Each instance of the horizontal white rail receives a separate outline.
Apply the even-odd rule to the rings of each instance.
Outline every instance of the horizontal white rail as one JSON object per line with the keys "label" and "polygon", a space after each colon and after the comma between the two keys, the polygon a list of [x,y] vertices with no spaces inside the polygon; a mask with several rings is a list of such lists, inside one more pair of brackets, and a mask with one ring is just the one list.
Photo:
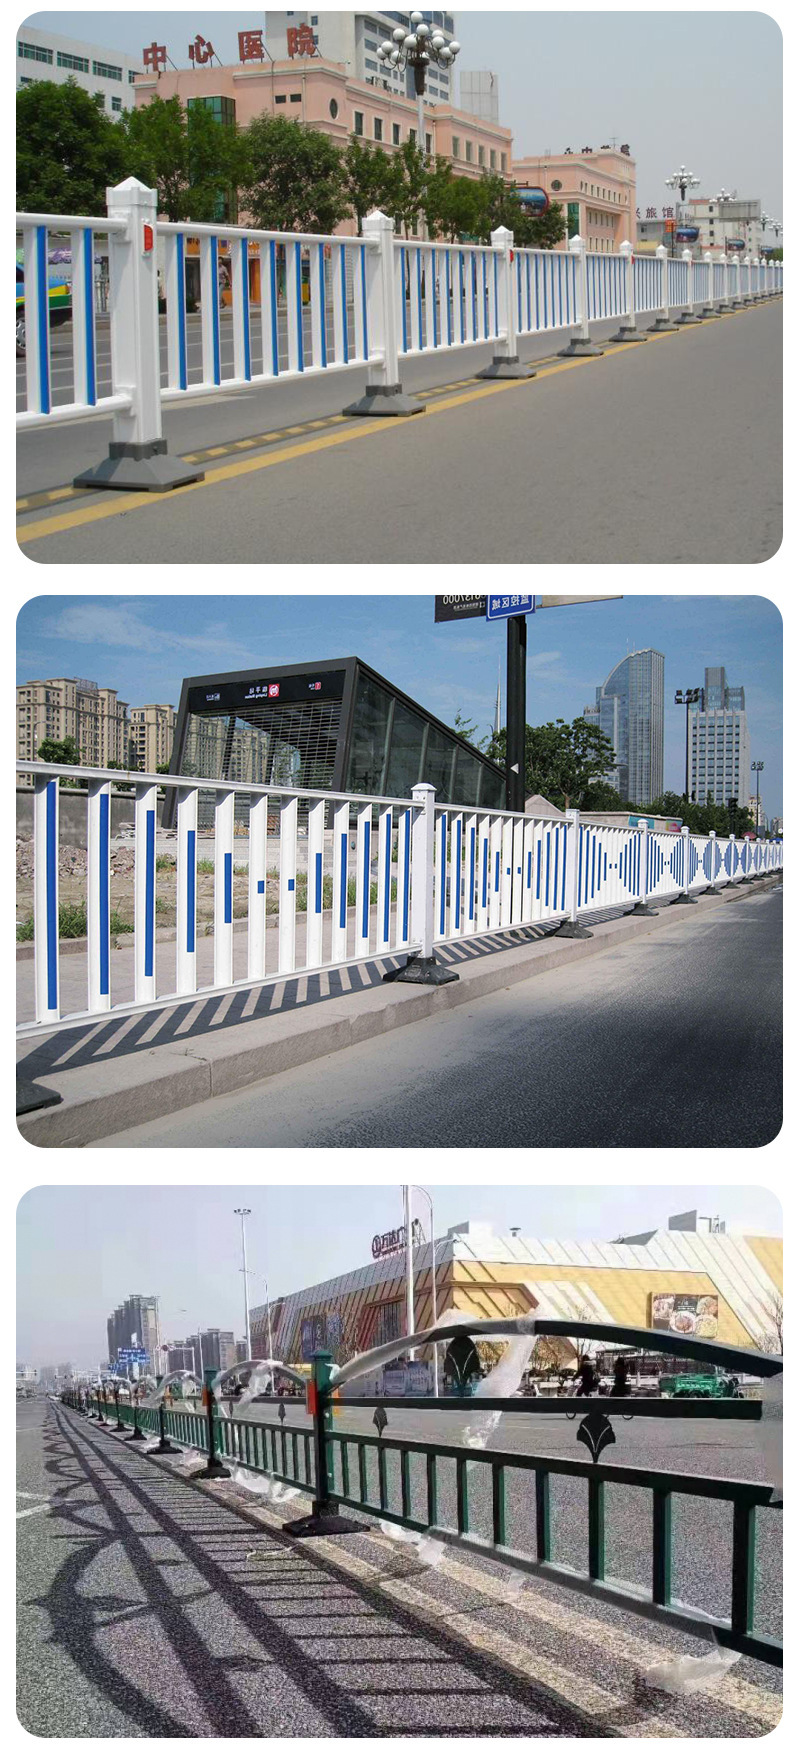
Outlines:
{"label": "horizontal white rail", "polygon": [[[372,958],[405,952],[431,956],[435,944],[516,928],[579,920],[581,916],[729,885],[782,867],[782,843],[652,831],[644,824],[612,828],[572,812],[557,820],[454,804],[437,805],[430,785],[418,785],[410,799],[274,787],[226,779],[166,776],[19,762],[16,769],[34,780],[34,1013],[18,1027],[19,1036],[224,995],[264,982],[339,970]],[[85,1007],[77,992],[81,956],[59,938],[59,783],[81,781],[87,786]],[[134,866],[131,906],[133,941],[119,945],[112,886],[111,784],[131,790]],[[157,853],[159,797],[166,790],[175,793],[177,829],[171,851]],[[207,916],[199,911],[201,879],[213,868],[213,896]],[[174,926],[160,933],[159,914],[174,914]]]}
{"label": "horizontal white rail", "polygon": [[[399,365],[403,358],[492,344],[495,364],[518,361],[518,338],[566,327],[587,343],[591,324],[617,320],[630,332],[637,314],[704,308],[738,306],[782,291],[782,265],[749,258],[669,257],[662,246],[653,258],[637,257],[628,243],[614,253],[589,252],[579,237],[565,250],[516,249],[511,231],[497,228],[486,245],[396,238],[391,220],[378,212],[366,216],[360,237],[283,232],[237,226],[158,221],[155,192],[130,179],[108,193],[109,214],[102,218],[19,213],[15,220],[23,241],[24,279],[18,290],[24,322],[25,385],[16,419],[21,428],[79,420],[98,413],[112,417],[113,443],[108,461],[80,480],[125,488],[169,487],[200,475],[199,468],[164,457],[161,405],[328,373],[366,370],[367,390],[355,413],[391,412],[384,399],[401,395]],[[71,242],[68,348],[52,350],[48,255],[50,233]],[[94,277],[96,242],[102,236],[108,256],[109,351],[98,361]],[[190,296],[199,294],[199,320],[191,325]]]}

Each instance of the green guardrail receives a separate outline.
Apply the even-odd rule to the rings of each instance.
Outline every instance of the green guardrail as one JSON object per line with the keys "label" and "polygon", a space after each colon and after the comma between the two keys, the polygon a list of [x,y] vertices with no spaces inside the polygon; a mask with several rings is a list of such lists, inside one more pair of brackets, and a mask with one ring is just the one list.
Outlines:
{"label": "green guardrail", "polygon": [[[240,1420],[219,1411],[209,1371],[202,1414],[163,1405],[153,1411],[104,1389],[66,1395],[64,1401],[118,1432],[131,1425],[134,1441],[158,1434],[155,1453],[170,1453],[178,1447],[206,1450],[207,1462],[201,1476],[226,1478],[237,1463],[311,1496],[311,1515],[284,1524],[291,1535],[360,1531],[364,1527],[339,1514],[342,1507],[368,1518],[385,1520],[518,1570],[687,1631],[706,1630],[720,1645],[781,1668],[784,1653],[779,1639],[754,1629],[758,1511],[783,1508],[769,1483],[617,1465],[599,1458],[613,1436],[609,1417],[760,1421],[762,1401],[628,1398],[506,1399],[347,1399],[331,1381],[336,1368],[329,1352],[315,1352],[306,1397],[311,1426],[288,1425],[282,1400],[276,1418]],[[587,1461],[387,1435],[389,1409],[421,1409],[429,1413],[485,1410],[523,1414],[550,1411],[582,1419],[578,1434],[593,1456]],[[674,1500],[686,1496],[724,1503],[731,1511],[730,1618],[673,1599]],[[606,1486],[648,1490],[652,1495],[649,1586],[625,1583],[607,1576]],[[553,1483],[578,1479],[586,1485],[588,1571],[567,1567],[554,1556],[551,1516]],[[508,1544],[509,1474],[526,1474],[533,1497],[535,1546],[532,1554]],[[491,1539],[483,1538],[471,1529],[470,1467],[483,1466],[491,1479]],[[455,1526],[442,1524],[440,1465],[455,1463]],[[341,1428],[350,1407],[373,1409],[376,1436]],[[713,1346],[732,1369],[735,1357],[753,1362],[757,1354]],[[767,1378],[782,1370],[776,1359],[761,1359]],[[620,1334],[603,1323],[603,1337]],[[413,1461],[422,1461],[422,1472],[412,1473]]]}

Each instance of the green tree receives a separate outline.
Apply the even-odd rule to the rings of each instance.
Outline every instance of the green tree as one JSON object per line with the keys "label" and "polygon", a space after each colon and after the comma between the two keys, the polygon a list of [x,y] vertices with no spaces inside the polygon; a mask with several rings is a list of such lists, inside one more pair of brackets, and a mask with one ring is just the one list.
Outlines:
{"label": "green tree", "polygon": [[249,161],[245,135],[236,129],[219,123],[204,105],[194,104],[185,109],[178,96],[165,100],[156,96],[149,104],[126,113],[120,126],[125,140],[126,172],[157,191],[159,212],[172,222],[187,220],[206,223],[220,217],[223,205],[229,218],[237,219],[237,187],[248,177]]}
{"label": "green tree", "polygon": [[126,176],[123,132],[99,108],[95,100],[71,78],[62,85],[40,80],[17,91],[17,203],[19,211],[98,215],[106,213],[106,189]]}
{"label": "green tree", "polygon": [[316,232],[329,235],[350,210],[342,155],[337,145],[321,132],[296,122],[263,114],[254,119],[243,133],[250,161],[241,192],[241,202],[255,226],[267,230]]}
{"label": "green tree", "polygon": [[[452,731],[461,738],[472,744],[476,744],[475,737],[477,730],[478,723],[468,723],[459,710],[456,713],[452,727]],[[477,749],[481,749],[479,744]]]}
{"label": "green tree", "polygon": [[628,803],[624,801],[615,788],[602,778],[600,778],[589,783],[584,793],[581,810],[589,812],[623,811],[628,809]]}
{"label": "green tree", "polygon": [[352,135],[343,156],[345,187],[351,210],[357,222],[359,231],[363,220],[368,213],[376,209],[392,213],[398,185],[398,177],[394,162],[381,147]]}
{"label": "green tree", "polygon": [[406,238],[418,235],[420,217],[423,211],[429,172],[424,156],[415,142],[408,138],[392,159],[396,179],[391,195],[392,206],[391,210],[397,228],[402,228]]}
{"label": "green tree", "polygon": [[[49,737],[44,739],[38,748],[37,757],[43,762],[55,765],[78,765],[81,761],[80,751],[75,740],[70,735],[61,741]],[[82,779],[69,780],[65,778],[60,778],[60,787],[79,788],[84,786]]]}
{"label": "green tree", "polygon": [[[569,725],[561,719],[536,727],[525,725],[525,773],[526,795],[540,793],[555,806],[582,808],[590,786],[598,782],[613,765],[615,755],[613,745],[606,735],[579,716]],[[499,734],[493,735],[487,746],[487,755],[501,765],[505,764],[506,730],[502,729]]]}
{"label": "green tree", "polygon": [[450,160],[439,157],[432,168],[428,167],[424,197],[424,210],[427,227],[431,236],[455,242],[460,239],[483,238],[485,222],[483,193],[480,181],[454,176]]}

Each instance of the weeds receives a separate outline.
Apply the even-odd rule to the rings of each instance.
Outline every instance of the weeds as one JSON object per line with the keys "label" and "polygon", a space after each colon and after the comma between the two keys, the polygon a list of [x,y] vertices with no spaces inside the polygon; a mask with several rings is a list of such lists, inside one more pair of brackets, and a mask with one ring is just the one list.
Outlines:
{"label": "weeds", "polygon": [[[59,906],[59,919],[58,928],[59,940],[77,939],[87,936],[87,916],[85,903],[81,901],[76,903],[64,903]],[[125,920],[116,909],[111,911],[110,918],[110,934],[115,935],[133,933],[133,925]],[[18,942],[28,942],[34,940],[34,916],[31,912],[26,919],[17,925],[16,938]]]}

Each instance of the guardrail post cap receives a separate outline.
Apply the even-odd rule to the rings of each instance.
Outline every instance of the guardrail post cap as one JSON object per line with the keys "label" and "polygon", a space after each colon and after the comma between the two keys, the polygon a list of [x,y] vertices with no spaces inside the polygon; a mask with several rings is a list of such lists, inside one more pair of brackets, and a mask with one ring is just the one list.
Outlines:
{"label": "guardrail post cap", "polygon": [[506,243],[513,244],[513,231],[506,226],[500,226],[492,231],[490,235],[490,241],[493,246],[504,246]]}
{"label": "guardrail post cap", "polygon": [[413,786],[412,793],[412,800],[423,803],[430,797],[435,797],[435,788],[430,784],[425,782],[421,782]]}
{"label": "guardrail post cap", "polygon": [[666,258],[668,253],[665,246],[662,244],[657,246],[655,254],[658,258],[662,259]]}
{"label": "guardrail post cap", "polygon": [[568,247],[571,252],[578,254],[584,247],[584,242],[580,234],[575,234],[570,238]]}
{"label": "guardrail post cap", "polygon": [[629,240],[625,239],[620,244],[619,248],[620,254],[628,256],[633,255],[633,246]]}
{"label": "guardrail post cap", "polygon": [[386,231],[394,234],[394,223],[393,219],[377,208],[365,216],[362,225],[362,233]]}

